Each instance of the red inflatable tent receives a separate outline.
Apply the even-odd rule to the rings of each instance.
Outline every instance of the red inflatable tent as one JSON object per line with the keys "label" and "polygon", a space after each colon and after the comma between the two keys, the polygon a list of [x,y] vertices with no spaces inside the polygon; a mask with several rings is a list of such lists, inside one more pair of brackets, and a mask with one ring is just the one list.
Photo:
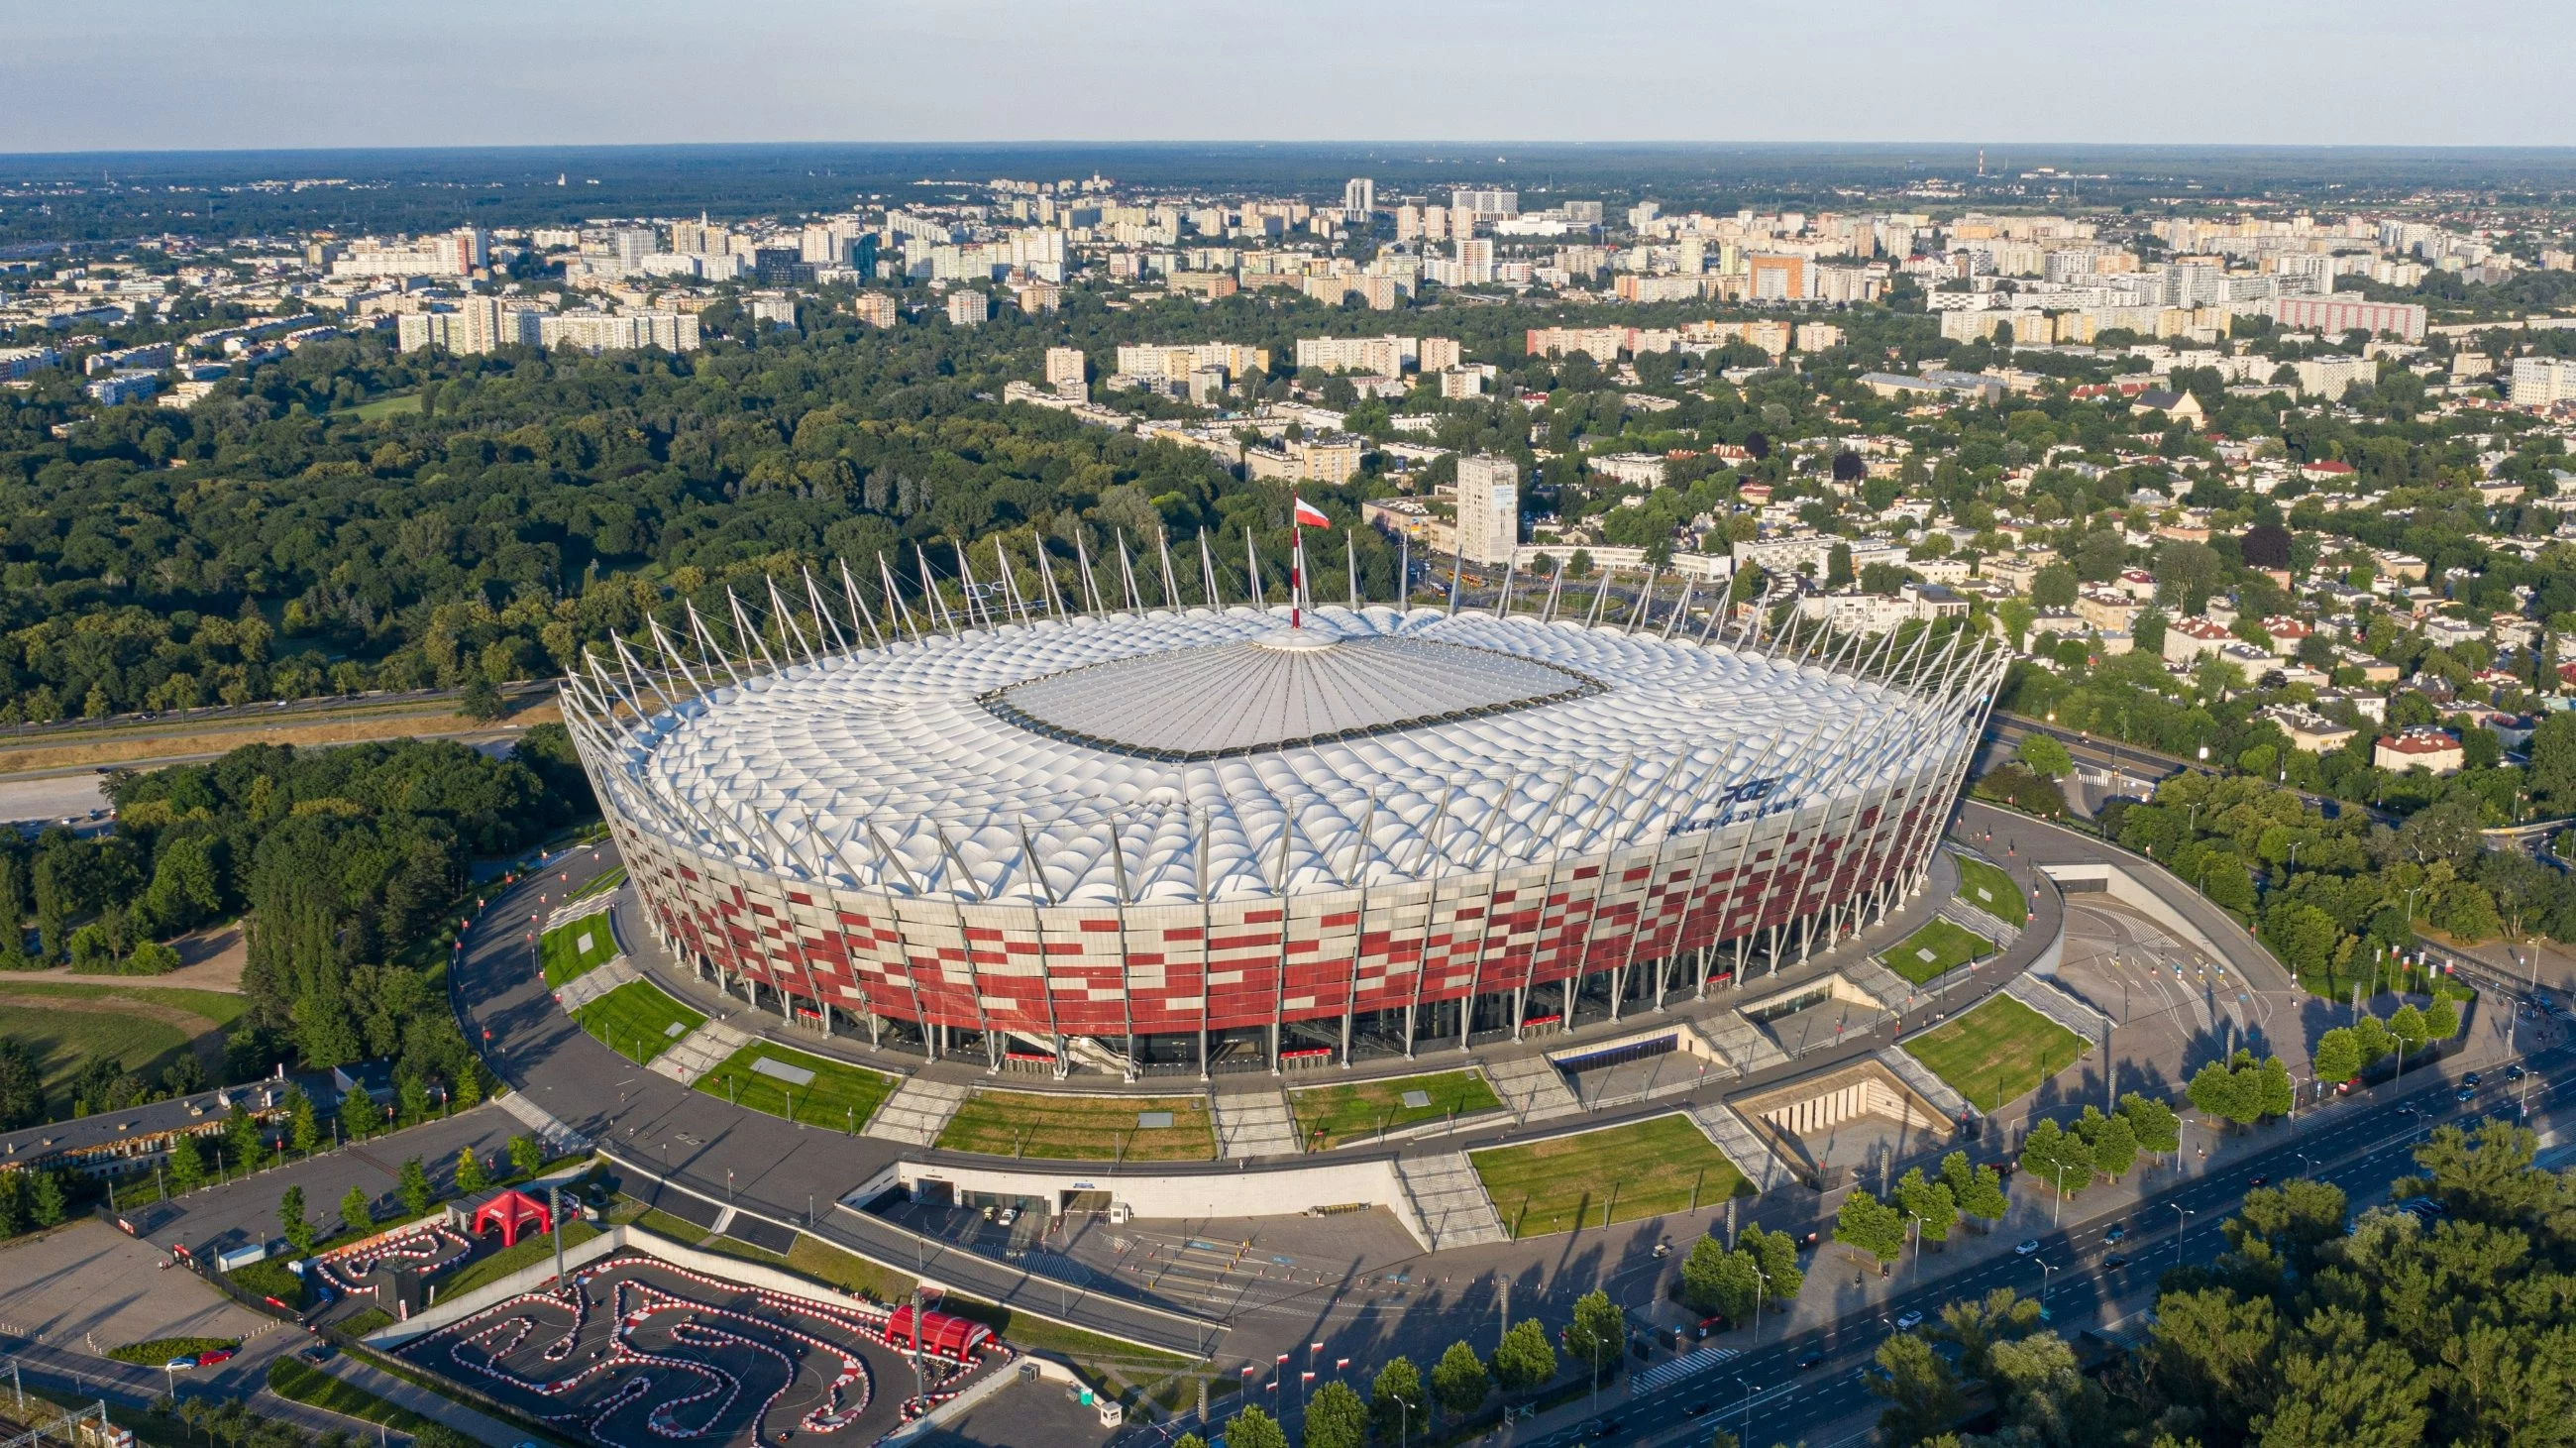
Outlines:
{"label": "red inflatable tent", "polygon": [[497,1194],[478,1207],[473,1217],[473,1229],[478,1235],[497,1225],[502,1233],[505,1246],[514,1246],[517,1236],[532,1224],[536,1232],[542,1234],[552,1230],[551,1214],[544,1203],[515,1188]]}

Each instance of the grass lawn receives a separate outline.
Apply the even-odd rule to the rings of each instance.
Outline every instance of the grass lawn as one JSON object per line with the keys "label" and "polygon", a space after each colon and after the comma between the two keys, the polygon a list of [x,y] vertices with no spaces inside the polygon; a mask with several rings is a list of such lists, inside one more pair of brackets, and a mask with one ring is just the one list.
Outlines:
{"label": "grass lawn", "polygon": [[273,1360],[267,1372],[267,1384],[278,1396],[417,1436],[430,1421],[377,1395],[285,1355]]}
{"label": "grass lawn", "polygon": [[626,866],[620,865],[613,866],[573,892],[569,899],[577,901],[613,890],[624,883],[627,876]]}
{"label": "grass lawn", "polygon": [[390,416],[416,414],[420,411],[422,399],[417,392],[386,396],[347,409],[336,409],[332,415],[354,418],[363,421],[372,421]]}
{"label": "grass lawn", "polygon": [[[815,1126],[849,1131],[866,1126],[876,1108],[897,1084],[892,1077],[760,1041],[744,1048],[695,1082],[695,1088],[743,1106]],[[814,1073],[810,1082],[799,1084],[753,1069],[765,1058],[772,1066]]]}
{"label": "grass lawn", "polygon": [[605,912],[585,917],[545,932],[538,940],[544,977],[550,989],[557,988],[617,956],[619,948]]}
{"label": "grass lawn", "polygon": [[1969,1013],[1905,1042],[1903,1048],[1982,1111],[1990,1112],[2032,1090],[2085,1053],[2085,1044],[2073,1033],[2011,997],[1998,995]]}
{"label": "grass lawn", "polygon": [[1170,1368],[1192,1367],[1199,1360],[1100,1335],[953,1293],[943,1297],[938,1310],[986,1324],[1013,1347],[1051,1351],[1073,1358]]}
{"label": "grass lawn", "polygon": [[1914,984],[1921,985],[1994,949],[1993,943],[1947,920],[1936,918],[1882,955],[1890,970]]}
{"label": "grass lawn", "polygon": [[639,1063],[647,1062],[703,1024],[705,1017],[667,995],[649,981],[636,979],[584,1005],[575,1016],[582,1028],[624,1056]]}
{"label": "grass lawn", "polygon": [[[440,1301],[447,1301],[520,1270],[541,1263],[551,1263],[554,1247],[553,1235],[523,1235],[518,1243],[473,1261],[436,1281]],[[586,1222],[572,1218],[564,1223],[563,1246],[568,1251],[600,1234]]]}
{"label": "grass lawn", "polygon": [[646,1231],[690,1245],[697,1245],[709,1235],[709,1229],[655,1208],[648,1208],[631,1219],[631,1224]]}
{"label": "grass lawn", "polygon": [[188,1336],[154,1339],[121,1345],[110,1349],[106,1355],[118,1361],[157,1368],[175,1357],[184,1354],[192,1356],[206,1351],[239,1348],[240,1338],[201,1336]]}
{"label": "grass lawn", "polygon": [[1629,1125],[1472,1153],[1468,1157],[1513,1237],[1530,1236],[1679,1212],[1750,1192],[1750,1185],[1694,1122],[1682,1116],[1665,1116]]}
{"label": "grass lawn", "polygon": [[[1192,1096],[1162,1098],[1063,1096],[984,1090],[966,1101],[935,1143],[942,1149],[1033,1158],[1146,1161],[1214,1159],[1215,1143],[1206,1099]],[[1170,1127],[1140,1129],[1139,1113],[1171,1112]]]}
{"label": "grass lawn", "polygon": [[2009,924],[2021,925],[2029,914],[2026,900],[2021,890],[2002,869],[1991,864],[1961,856],[1954,856],[1961,877],[1957,898],[1986,911]]}
{"label": "grass lawn", "polygon": [[800,1233],[786,1256],[786,1267],[802,1275],[850,1291],[872,1294],[878,1301],[893,1302],[906,1298],[915,1284],[912,1277],[833,1247],[808,1234]]}
{"label": "grass lawn", "polygon": [[[1293,1090],[1288,1095],[1301,1143],[1316,1151],[1371,1137],[1382,1127],[1389,1130],[1424,1121],[1500,1108],[1501,1103],[1479,1071],[1458,1071]],[[1428,1105],[1404,1105],[1405,1094],[1417,1091],[1429,1097]]]}
{"label": "grass lawn", "polygon": [[[95,1057],[112,1057],[157,1087],[161,1072],[210,1036],[219,1041],[222,1021],[173,1004],[140,1000],[145,995],[178,996],[213,995],[208,992],[124,992],[116,988],[60,986],[41,991],[0,981],[0,1036],[23,1044],[33,1054],[49,1107],[67,1115],[71,1105],[64,1088]],[[220,1068],[220,1053],[212,1053],[207,1066]],[[95,991],[96,995],[60,994],[76,990]],[[224,1020],[239,1013],[238,1000]]]}

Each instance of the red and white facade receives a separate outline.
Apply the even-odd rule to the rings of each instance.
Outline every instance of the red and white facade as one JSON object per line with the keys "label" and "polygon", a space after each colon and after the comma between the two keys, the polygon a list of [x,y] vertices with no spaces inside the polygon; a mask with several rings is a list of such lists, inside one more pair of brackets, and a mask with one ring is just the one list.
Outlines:
{"label": "red and white facade", "polygon": [[1288,632],[1286,607],[1068,612],[1054,594],[916,625],[889,588],[883,628],[844,575],[843,608],[772,600],[778,621],[735,636],[812,639],[799,660],[727,658],[693,616],[699,647],[593,665],[565,683],[565,713],[652,933],[692,967],[807,1025],[919,1038],[929,1050],[1065,1058],[1080,1038],[1128,1063],[1207,1064],[1212,1040],[1241,1052],[1349,1058],[1355,1024],[1408,1050],[1567,1017],[1580,1000],[1616,1018],[1812,949],[1892,906],[1922,880],[1999,676],[2002,654],[1962,640],[1812,634],[1763,642],[1651,635],[1542,615],[1324,608]]}

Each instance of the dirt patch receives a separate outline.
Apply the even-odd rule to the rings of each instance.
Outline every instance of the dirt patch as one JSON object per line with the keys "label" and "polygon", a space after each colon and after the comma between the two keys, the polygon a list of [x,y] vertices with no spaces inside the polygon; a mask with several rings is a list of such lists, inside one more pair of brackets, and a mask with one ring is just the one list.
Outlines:
{"label": "dirt patch", "polygon": [[[248,743],[327,745],[400,738],[492,737],[499,733],[492,724],[451,713],[417,713],[335,722],[263,724],[251,721],[237,726],[63,743],[0,747],[0,773],[141,761],[164,761],[220,754]],[[558,703],[550,699],[513,712],[507,723],[521,729],[562,719]]]}
{"label": "dirt patch", "polygon": [[5,993],[11,984],[21,982],[94,985],[121,988],[191,989],[238,995],[247,952],[243,930],[237,923],[206,928],[172,940],[183,962],[182,967],[161,975],[138,975],[83,973],[64,967],[0,976],[0,993]]}

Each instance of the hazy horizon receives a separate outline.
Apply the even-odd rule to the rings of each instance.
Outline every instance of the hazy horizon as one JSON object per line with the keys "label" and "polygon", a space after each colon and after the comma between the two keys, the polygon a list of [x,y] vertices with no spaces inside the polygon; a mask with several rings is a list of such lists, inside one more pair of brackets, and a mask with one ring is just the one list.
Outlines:
{"label": "hazy horizon", "polygon": [[1114,0],[1055,8],[960,0],[938,6],[789,3],[741,20],[666,0],[526,7],[462,0],[434,10],[345,7],[318,0],[248,0],[216,10],[179,0],[133,0],[119,7],[43,8],[0,25],[0,81],[16,103],[0,116],[0,154],[711,144],[1509,144],[2527,148],[2576,146],[2576,119],[2548,102],[2559,58],[2576,48],[2576,9],[2472,0],[2430,18],[2420,7],[2361,0],[2329,10],[2181,1],[2152,16],[2072,17],[1978,0],[1933,9],[1872,2],[1833,11],[1617,1],[1576,14],[1531,0],[1499,0],[1424,17],[1344,0],[1303,0],[1257,20]]}

